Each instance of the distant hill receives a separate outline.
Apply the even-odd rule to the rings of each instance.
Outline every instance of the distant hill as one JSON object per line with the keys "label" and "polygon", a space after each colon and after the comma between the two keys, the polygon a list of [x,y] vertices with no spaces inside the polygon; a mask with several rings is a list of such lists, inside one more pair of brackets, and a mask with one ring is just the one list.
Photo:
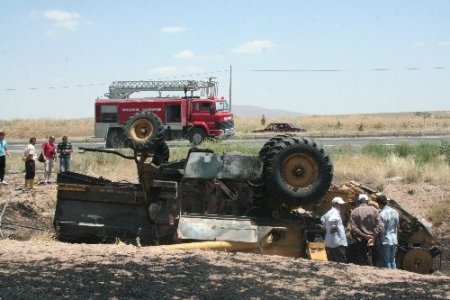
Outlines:
{"label": "distant hill", "polygon": [[270,109],[256,106],[246,105],[232,105],[232,111],[235,116],[242,117],[261,117],[263,114],[267,117],[277,117],[281,116],[288,117],[292,117],[306,115],[298,112],[296,112],[278,109]]}

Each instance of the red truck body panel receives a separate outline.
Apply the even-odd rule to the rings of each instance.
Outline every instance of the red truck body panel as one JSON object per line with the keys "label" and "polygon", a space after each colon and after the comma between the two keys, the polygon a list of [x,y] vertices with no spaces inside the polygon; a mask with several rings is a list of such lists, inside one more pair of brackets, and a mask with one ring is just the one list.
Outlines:
{"label": "red truck body panel", "polygon": [[232,131],[230,135],[234,135],[234,131],[233,114],[227,110],[221,109],[217,109],[217,107],[227,107],[224,98],[214,97],[212,98],[151,98],[129,99],[96,99],[95,106],[96,125],[108,123],[113,127],[121,126],[125,125],[128,119],[137,113],[144,111],[150,111],[157,115],[162,121],[164,125],[171,128],[171,130],[181,130],[185,131],[192,127],[197,126],[202,127],[208,136],[217,137]]}

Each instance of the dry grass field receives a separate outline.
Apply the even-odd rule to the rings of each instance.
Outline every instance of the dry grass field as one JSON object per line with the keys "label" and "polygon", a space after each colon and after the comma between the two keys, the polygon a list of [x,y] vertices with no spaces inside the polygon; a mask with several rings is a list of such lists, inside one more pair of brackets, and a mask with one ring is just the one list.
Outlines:
{"label": "dry grass field", "polygon": [[[386,132],[393,132],[406,133],[410,132],[421,133],[450,133],[450,112],[438,112],[424,113],[412,113],[361,114],[345,115],[309,115],[292,118],[266,118],[266,124],[273,122],[287,122],[295,124],[306,129],[308,134],[319,135],[364,134],[370,134]],[[236,116],[235,121],[238,132],[246,134],[257,128],[264,128],[261,124],[261,118],[242,118]]]}
{"label": "dry grass field", "polygon": [[22,139],[27,139],[31,137],[36,137],[39,139],[43,139],[51,135],[61,138],[64,134],[70,137],[78,137],[82,138],[91,137],[94,135],[94,119],[90,118],[86,118],[84,119],[22,119],[0,120],[0,130],[5,132],[7,135],[7,140]]}
{"label": "dry grass field", "polygon": [[[405,133],[428,134],[450,134],[450,112],[412,113],[367,114],[347,115],[312,115],[292,117],[266,118],[266,125],[271,122],[289,122],[305,128],[308,135],[328,135],[326,136],[363,134],[372,135],[393,132],[400,134]],[[88,138],[94,136],[94,121],[91,117],[83,119],[24,119],[0,120],[0,130],[6,131],[8,139],[26,139],[32,136],[42,139],[49,135],[61,136],[66,135],[73,138]],[[248,136],[252,130],[265,127],[261,123],[261,117],[244,117],[235,116],[235,124],[238,136]]]}

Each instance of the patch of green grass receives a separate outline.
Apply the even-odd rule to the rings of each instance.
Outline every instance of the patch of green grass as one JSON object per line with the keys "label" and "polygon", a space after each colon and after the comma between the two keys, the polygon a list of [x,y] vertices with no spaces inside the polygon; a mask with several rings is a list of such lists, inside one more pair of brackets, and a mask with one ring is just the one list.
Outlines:
{"label": "patch of green grass", "polygon": [[[250,143],[247,144],[238,142],[234,143],[225,143],[219,140],[207,140],[200,144],[197,148],[202,149],[208,149],[214,151],[214,153],[224,153],[237,152],[250,155],[258,156],[261,146]],[[170,148],[170,161],[174,161],[179,160],[186,158],[190,148],[190,146],[180,146],[182,147]]]}
{"label": "patch of green grass", "polygon": [[445,157],[445,161],[450,165],[450,142],[446,141],[442,141],[441,143],[440,150],[440,154],[444,156]]}
{"label": "patch of green grass", "polygon": [[362,147],[362,154],[374,156],[379,157],[387,157],[392,151],[390,148],[384,145],[374,143],[370,143],[365,145]]}
{"label": "patch of green grass", "polygon": [[326,150],[328,154],[332,157],[335,157],[341,155],[357,154],[359,153],[359,149],[350,145],[342,145],[344,146],[328,147]]}
{"label": "patch of green grass", "polygon": [[426,144],[420,144],[415,147],[415,161],[420,164],[428,163],[437,158],[441,151],[440,150],[440,145]]}
{"label": "patch of green grass", "polygon": [[250,143],[239,143],[241,142],[235,143],[224,143],[219,140],[213,140],[209,141],[206,141],[197,148],[204,149],[211,149],[216,153],[220,153],[239,152],[245,154],[253,155],[257,156],[261,148],[261,146]]}
{"label": "patch of green grass", "polygon": [[393,151],[397,156],[405,158],[406,157],[410,155],[414,154],[414,146],[413,146],[408,143],[402,142],[404,143],[400,143],[394,146],[394,150]]}

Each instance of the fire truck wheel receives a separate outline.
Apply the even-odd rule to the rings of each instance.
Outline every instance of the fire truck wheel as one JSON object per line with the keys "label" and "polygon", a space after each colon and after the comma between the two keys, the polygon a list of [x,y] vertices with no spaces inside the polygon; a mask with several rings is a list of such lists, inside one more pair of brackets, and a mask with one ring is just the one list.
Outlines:
{"label": "fire truck wheel", "polygon": [[206,138],[206,134],[205,130],[199,127],[195,127],[189,130],[189,139],[190,143],[194,145],[198,145]]}
{"label": "fire truck wheel", "polygon": [[151,112],[146,111],[144,112],[138,113],[131,117],[129,119],[125,125],[125,132],[127,139],[126,144],[131,148],[137,151],[141,151],[147,148],[151,147],[157,143],[163,140],[163,134],[164,128],[161,120],[158,116]]}
{"label": "fire truck wheel", "polygon": [[284,207],[292,209],[311,204],[319,200],[328,190],[331,184],[333,176],[333,167],[330,159],[325,150],[311,139],[292,136],[282,136],[271,143],[261,150],[260,156],[264,162],[263,175],[265,196],[264,205],[274,209]]}
{"label": "fire truck wheel", "polygon": [[125,146],[125,135],[122,128],[115,128],[117,129],[113,129],[109,130],[107,135],[106,142],[106,148],[119,148]]}

